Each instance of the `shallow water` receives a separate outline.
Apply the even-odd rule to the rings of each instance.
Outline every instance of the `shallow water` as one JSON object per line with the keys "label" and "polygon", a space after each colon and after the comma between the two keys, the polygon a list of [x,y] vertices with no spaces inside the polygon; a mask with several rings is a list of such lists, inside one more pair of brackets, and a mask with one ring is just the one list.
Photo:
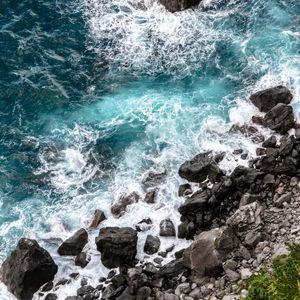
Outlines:
{"label": "shallow water", "polygon": [[[99,253],[95,250],[94,239],[98,231],[92,231],[87,249],[93,260],[83,271],[74,266],[71,259],[59,258],[56,252],[58,242],[54,238],[64,239],[81,226],[87,226],[96,207],[104,210],[108,218],[102,225],[132,226],[145,217],[149,217],[155,222],[151,232],[157,233],[160,220],[169,216],[177,225],[180,219],[177,209],[183,199],[177,197],[178,186],[181,181],[177,174],[178,167],[183,161],[204,150],[225,151],[229,153],[222,165],[229,173],[237,163],[246,163],[229,154],[236,148],[248,149],[250,157],[254,155],[254,143],[240,136],[227,133],[232,124],[248,122],[253,114],[258,113],[248,100],[250,92],[277,84],[286,84],[294,93],[293,105],[299,112],[300,88],[300,4],[298,0],[252,0],[244,1],[216,0],[206,1],[196,9],[173,14],[169,13],[155,1],[105,0],[62,1],[46,0],[24,1],[2,0],[0,6],[0,262],[6,257],[21,236],[34,238],[51,253],[61,270],[56,279],[77,270],[90,278],[96,271],[99,277],[108,271],[100,264]],[[131,206],[122,218],[111,217],[110,206],[122,193],[136,191],[143,197],[146,191],[140,181],[148,170],[167,170],[167,180],[161,184],[156,205],[150,205],[140,202]],[[74,294],[80,282],[59,289],[60,299]],[[164,239],[162,248],[176,242],[176,249],[183,247],[186,241]],[[4,286],[0,286],[1,299],[14,299],[6,291]],[[142,247],[146,234],[139,234],[139,250]],[[144,257],[140,250],[139,257]]]}

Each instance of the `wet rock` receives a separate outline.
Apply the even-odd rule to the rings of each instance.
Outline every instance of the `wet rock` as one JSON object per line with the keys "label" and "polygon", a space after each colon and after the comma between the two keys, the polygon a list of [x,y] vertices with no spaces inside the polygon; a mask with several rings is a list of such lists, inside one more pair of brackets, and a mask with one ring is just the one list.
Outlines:
{"label": "wet rock", "polygon": [[293,97],[291,93],[286,87],[282,86],[278,86],[276,87],[268,88],[268,89],[257,92],[254,94],[250,96],[250,99],[253,104],[262,112],[267,112],[280,103],[286,104],[290,103]]}
{"label": "wet rock", "polygon": [[78,254],[75,259],[75,264],[76,266],[80,266],[82,268],[86,267],[90,260],[88,258],[86,253],[84,252],[82,252]]}
{"label": "wet rock", "polygon": [[149,204],[154,204],[155,202],[156,195],[156,191],[154,190],[152,191],[147,192],[146,197],[145,195],[144,202],[145,202]]}
{"label": "wet rock", "polygon": [[54,286],[53,281],[51,281],[47,283],[41,288],[41,292],[47,292],[51,290],[51,288],[52,290]]}
{"label": "wet rock", "polygon": [[183,260],[181,259],[176,259],[166,264],[160,268],[155,277],[160,278],[160,277],[169,278],[173,278],[186,271],[187,269],[187,267],[183,264]]}
{"label": "wet rock", "polygon": [[94,212],[94,216],[92,221],[89,227],[90,228],[97,228],[100,224],[102,222],[106,219],[106,217],[104,213],[104,212],[99,209],[96,209]]}
{"label": "wet rock", "polygon": [[57,295],[53,293],[48,293],[50,294],[47,294],[44,300],[57,300],[58,298],[58,296]]}
{"label": "wet rock", "polygon": [[173,223],[170,219],[166,219],[160,222],[160,231],[159,235],[161,236],[168,237],[176,236],[175,228]]}
{"label": "wet rock", "polygon": [[139,201],[140,197],[136,192],[133,192],[127,195],[122,195],[115,204],[112,205],[111,210],[112,214],[118,217],[120,217],[126,210],[127,206],[128,206]]}
{"label": "wet rock", "polygon": [[83,297],[83,299],[96,299],[100,296],[100,292],[96,289],[93,287],[89,285],[84,285],[86,286],[83,286],[77,290],[77,296]]}
{"label": "wet rock", "polygon": [[6,260],[2,263],[2,281],[7,286],[8,290],[18,298],[24,300],[30,300],[35,292],[44,284],[52,280],[57,272],[58,268],[48,252],[44,249],[34,240],[23,238],[19,240],[16,248]]}
{"label": "wet rock", "polygon": [[277,143],[277,141],[276,136],[273,135],[270,137],[262,143],[262,147],[267,148],[275,148]]}
{"label": "wet rock", "polygon": [[95,241],[97,246],[97,250],[101,252],[101,259],[103,264],[108,268],[115,268],[124,265],[128,265],[130,266],[134,264],[135,257],[137,250],[136,251],[137,241],[137,233],[134,229],[127,227],[122,228],[116,227],[107,227],[101,229],[98,236]]}
{"label": "wet rock", "polygon": [[200,212],[206,209],[208,205],[208,201],[210,196],[210,194],[208,194],[207,190],[201,191],[201,190],[194,193],[194,194],[187,198],[185,202],[178,209],[181,214],[185,216],[188,215],[192,214],[194,215],[198,212]]}
{"label": "wet rock", "polygon": [[220,274],[223,269],[222,264],[225,260],[230,252],[237,247],[238,241],[236,237],[231,229],[227,227],[218,228],[203,232],[195,238],[195,240],[184,252],[183,257],[184,265],[192,270],[196,275],[201,277],[206,276],[216,276]]}
{"label": "wet rock", "polygon": [[192,194],[192,189],[190,184],[183,184],[179,186],[178,195],[179,197],[183,197],[188,195],[191,194]]}
{"label": "wet rock", "polygon": [[259,125],[263,125],[263,118],[259,116],[252,116],[251,120],[254,124]]}
{"label": "wet rock", "polygon": [[150,171],[150,172],[146,174],[142,181],[143,184],[148,187],[153,187],[158,185],[164,181],[167,175],[167,171],[159,172]]}
{"label": "wet rock", "polygon": [[159,238],[157,237],[151,236],[153,235],[148,235],[145,242],[144,248],[144,252],[150,255],[154,254],[155,253],[159,250],[160,244],[161,243]]}
{"label": "wet rock", "polygon": [[169,11],[173,13],[179,11],[180,11],[193,7],[200,5],[198,4],[203,0],[159,0],[160,3]]}
{"label": "wet rock", "polygon": [[214,160],[210,152],[207,152],[196,155],[193,159],[182,164],[179,169],[179,176],[191,182],[196,182],[200,183],[204,181],[208,177],[211,182],[216,182],[223,173]]}
{"label": "wet rock", "polygon": [[88,241],[88,234],[86,230],[82,228],[79,230],[69,238],[62,243],[58,249],[58,253],[63,256],[73,256],[77,255],[82,252],[82,250],[87,243]]}
{"label": "wet rock", "polygon": [[232,180],[234,183],[236,188],[241,189],[248,187],[253,183],[254,183],[256,179],[261,177],[265,174],[264,173],[252,168],[242,167],[244,166],[239,166],[237,167],[236,167],[231,176]]}
{"label": "wet rock", "polygon": [[127,288],[115,299],[118,300],[137,300],[136,296],[135,295],[131,295],[128,288]]}
{"label": "wet rock", "polygon": [[291,106],[283,104],[278,104],[273,108],[265,115],[263,120],[264,126],[269,128],[282,134],[284,134],[294,126],[294,116],[293,109]]}
{"label": "wet rock", "polygon": [[136,226],[135,225],[137,231],[139,232],[143,231],[142,232],[146,231],[150,229],[152,225],[152,220],[149,218],[141,220]]}

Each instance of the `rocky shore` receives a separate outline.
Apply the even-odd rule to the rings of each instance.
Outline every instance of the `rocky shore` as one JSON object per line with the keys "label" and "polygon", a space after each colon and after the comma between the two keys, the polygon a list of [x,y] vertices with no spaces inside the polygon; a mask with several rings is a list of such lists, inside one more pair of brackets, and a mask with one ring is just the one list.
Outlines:
{"label": "rocky shore", "polygon": [[[147,235],[143,251],[149,256],[155,256],[153,263],[136,260],[138,236],[140,231],[146,231],[152,224],[151,219],[146,219],[137,224],[136,228],[102,227],[95,241],[103,265],[112,270],[106,278],[99,278],[98,286],[93,286],[83,278],[78,278],[78,274],[66,274],[62,284],[67,284],[73,280],[81,280],[81,286],[73,296],[67,296],[66,300],[96,299],[141,300],[218,299],[229,300],[246,298],[247,291],[239,289],[240,283],[267,264],[275,257],[288,252],[286,243],[300,243],[300,221],[300,131],[299,126],[295,121],[293,109],[290,105],[293,95],[286,87],[278,86],[251,95],[250,100],[265,116],[253,116],[252,124],[232,127],[231,132],[241,132],[258,143],[256,159],[249,160],[249,167],[239,166],[229,175],[219,165],[227,153],[202,152],[179,167],[179,175],[184,180],[178,191],[183,200],[179,210],[181,217],[181,224],[176,229],[171,219],[161,220],[159,236]],[[18,243],[17,247],[2,265],[1,276],[2,280],[16,297],[23,300],[32,299],[34,293],[39,292],[40,299],[51,300],[58,299],[53,280],[58,268],[49,253],[38,245],[36,241],[22,238]],[[83,268],[90,262],[83,248],[88,241],[88,228],[82,228],[61,244],[57,250],[60,256],[75,256],[75,264]],[[166,174],[151,172],[142,180],[147,189],[144,201],[150,204],[155,202],[156,190]],[[142,199],[133,191],[131,194],[123,196],[111,208],[112,214],[116,217],[126,213],[126,207]],[[190,246],[174,253],[173,247],[161,250],[161,239],[174,236],[183,239],[192,240]],[[89,228],[98,228],[106,217],[101,210],[96,210]],[[274,131],[274,135],[265,138],[259,132],[260,125]],[[248,154],[237,148],[233,154],[246,160]],[[173,257],[167,264],[162,264],[164,257]]]}

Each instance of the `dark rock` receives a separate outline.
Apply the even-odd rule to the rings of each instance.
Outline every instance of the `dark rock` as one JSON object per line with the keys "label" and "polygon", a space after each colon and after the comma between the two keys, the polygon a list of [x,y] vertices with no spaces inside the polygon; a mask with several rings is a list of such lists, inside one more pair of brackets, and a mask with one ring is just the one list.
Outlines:
{"label": "dark rock", "polygon": [[79,273],[72,273],[68,275],[70,276],[68,277],[71,277],[73,279],[77,279],[79,275]]}
{"label": "dark rock", "polygon": [[271,88],[261,91],[260,91],[254,94],[250,97],[251,102],[263,112],[267,112],[280,103],[286,104],[290,103],[293,97],[291,93],[286,87],[282,86],[279,86]]}
{"label": "dark rock", "polygon": [[157,237],[151,236],[153,235],[148,235],[145,242],[144,248],[144,252],[151,255],[155,253],[159,250],[160,244],[160,239]]}
{"label": "dark rock", "polygon": [[157,190],[155,190],[147,192],[146,197],[145,195],[144,202],[145,202],[149,204],[151,204],[155,203],[156,191]]}
{"label": "dark rock", "polygon": [[124,291],[125,287],[126,286],[121,286],[117,288],[116,288],[112,285],[108,285],[104,290],[102,294],[101,300],[102,299],[114,299],[118,296]]}
{"label": "dark rock", "polygon": [[2,281],[7,286],[8,290],[18,298],[24,300],[30,300],[35,292],[44,284],[52,280],[57,272],[58,268],[48,252],[44,249],[34,240],[23,238],[19,240],[16,248],[6,260],[2,263]]}
{"label": "dark rock", "polygon": [[291,137],[288,138],[281,142],[281,144],[279,150],[279,155],[283,156],[287,156],[288,155],[292,152],[294,144],[294,143]]}
{"label": "dark rock", "polygon": [[47,283],[41,288],[41,292],[47,292],[51,290],[51,288],[52,290],[54,286],[53,281],[51,281]]}
{"label": "dark rock", "polygon": [[137,300],[144,300],[148,299],[148,298],[151,294],[151,289],[148,287],[141,287],[138,291],[137,296]]}
{"label": "dark rock", "polygon": [[93,287],[89,285],[84,285],[86,286],[83,286],[77,290],[77,296],[79,296],[83,297],[83,299],[96,299],[100,296],[100,292],[96,289]]}
{"label": "dark rock", "polygon": [[265,174],[264,173],[252,168],[248,168],[241,166],[237,166],[239,167],[236,167],[231,176],[236,188],[241,189],[248,187],[253,183],[254,183],[257,178],[258,178]]}
{"label": "dark rock", "polygon": [[160,222],[160,231],[159,235],[161,236],[168,237],[176,236],[175,228],[173,223],[170,219],[166,219]]}
{"label": "dark rock", "polygon": [[182,249],[176,252],[175,253],[175,258],[178,259],[183,257],[183,254],[185,249]]}
{"label": "dark rock", "polygon": [[89,263],[89,259],[87,258],[87,254],[84,252],[82,252],[78,254],[75,259],[75,264],[76,266],[80,266],[82,268],[87,267],[85,266]]}
{"label": "dark rock", "polygon": [[233,151],[233,155],[239,155],[243,153],[243,149],[237,149]]}
{"label": "dark rock", "polygon": [[192,189],[190,184],[183,184],[179,186],[178,195],[179,197],[183,197],[188,195],[192,193]]}
{"label": "dark rock", "polygon": [[127,281],[129,290],[131,294],[135,294],[138,292],[139,288],[146,286],[149,284],[149,280],[146,274],[144,274],[142,268],[140,267],[136,267],[138,268],[134,268],[128,269],[127,276]]}
{"label": "dark rock", "polygon": [[102,222],[106,219],[106,217],[103,211],[102,211],[98,209],[97,208],[94,212],[94,216],[92,221],[89,227],[90,228],[97,228],[100,224]]}
{"label": "dark rock", "polygon": [[271,174],[267,174],[267,176],[266,174],[263,180],[264,184],[275,184],[275,176]]}
{"label": "dark rock", "polygon": [[107,278],[107,279],[111,279],[112,277],[116,275],[116,271],[114,270],[112,270],[108,273]]}
{"label": "dark rock", "polygon": [[179,11],[180,11],[193,7],[200,5],[198,4],[203,0],[160,0],[160,3],[169,11],[173,13]]}
{"label": "dark rock", "polygon": [[229,253],[236,248],[238,244],[238,240],[231,229],[227,227],[218,228],[203,232],[195,238],[195,241],[184,251],[183,255],[183,259],[184,265],[192,270],[196,275],[201,277],[206,276],[216,276],[220,274],[223,269],[222,264],[226,259]]}
{"label": "dark rock", "polygon": [[58,299],[58,296],[57,295],[53,293],[50,293],[46,295],[45,300],[54,300]]}
{"label": "dark rock", "polygon": [[55,287],[67,284],[68,284],[72,281],[69,279],[63,278],[59,280],[55,285]]}
{"label": "dark rock", "polygon": [[187,221],[185,221],[178,225],[178,238],[184,239],[182,238],[188,239],[192,239],[192,238],[194,234],[195,228],[195,224],[191,221],[185,220]]}
{"label": "dark rock", "polygon": [[82,228],[79,230],[73,235],[61,244],[59,248],[58,249],[58,253],[61,255],[68,256],[74,256],[79,254],[87,243],[88,241],[88,234],[86,230]]}
{"label": "dark rock", "polygon": [[201,183],[208,177],[211,182],[216,182],[223,173],[214,160],[210,152],[205,152],[207,153],[202,153],[197,155],[193,159],[182,164],[179,169],[179,173],[180,177],[188,180],[188,181]]}
{"label": "dark rock", "polygon": [[293,109],[291,106],[283,104],[278,104],[268,112],[265,116],[263,121],[265,126],[282,134],[284,134],[294,126],[294,116]]}
{"label": "dark rock", "polygon": [[66,300],[83,300],[83,298],[79,296],[69,296],[64,299]]}
{"label": "dark rock", "polygon": [[133,192],[127,195],[123,195],[118,199],[117,203],[113,204],[111,208],[111,212],[116,216],[120,217],[126,210],[127,206],[137,202],[139,201],[140,197],[136,192]]}
{"label": "dark rock", "polygon": [[241,207],[249,204],[261,199],[260,195],[255,194],[245,193],[242,197],[240,201],[240,202],[239,206]]}
{"label": "dark rock", "polygon": [[116,287],[118,287],[126,285],[126,279],[125,275],[121,274],[120,274],[113,276],[111,279],[112,284]]}
{"label": "dark rock", "polygon": [[169,278],[173,278],[186,271],[187,269],[184,265],[182,259],[175,259],[161,267],[155,277],[159,278],[160,277]]}
{"label": "dark rock", "polygon": [[137,231],[139,232],[144,231],[142,232],[149,230],[151,228],[152,224],[152,220],[149,218],[141,220],[136,226],[135,225]]}
{"label": "dark rock", "polygon": [[200,191],[202,190],[195,192],[192,196],[188,197],[184,203],[180,206],[178,210],[182,215],[195,214],[206,209],[208,205],[208,201],[210,196],[207,191],[208,190]]}
{"label": "dark rock", "polygon": [[127,288],[115,299],[118,300],[137,300],[136,296],[130,294],[129,289]]}
{"label": "dark rock", "polygon": [[137,233],[134,229],[127,227],[122,228],[116,227],[107,227],[101,229],[98,236],[95,241],[97,246],[97,250],[101,252],[101,259],[103,264],[108,268],[115,268],[124,265],[133,265],[135,260],[137,241]]}
{"label": "dark rock", "polygon": [[285,194],[279,197],[278,199],[274,200],[275,205],[280,208],[283,207],[284,202],[285,203],[290,203],[291,201],[292,193],[288,193],[286,194]]}
{"label": "dark rock", "polygon": [[256,150],[256,154],[257,156],[261,156],[266,154],[266,149],[262,148],[257,148]]}
{"label": "dark rock", "polygon": [[259,125],[263,125],[263,118],[259,116],[252,116],[251,120],[254,124]]}
{"label": "dark rock", "polygon": [[217,154],[214,156],[214,159],[216,163],[220,163],[225,158],[226,154],[226,152],[221,152]]}
{"label": "dark rock", "polygon": [[142,181],[142,182],[145,186],[150,187],[156,186],[164,181],[167,175],[167,173],[166,171],[162,172],[156,172],[150,171],[150,172],[146,174]]}
{"label": "dark rock", "polygon": [[270,137],[262,143],[262,147],[267,148],[275,148],[277,143],[277,141],[276,136],[273,135]]}

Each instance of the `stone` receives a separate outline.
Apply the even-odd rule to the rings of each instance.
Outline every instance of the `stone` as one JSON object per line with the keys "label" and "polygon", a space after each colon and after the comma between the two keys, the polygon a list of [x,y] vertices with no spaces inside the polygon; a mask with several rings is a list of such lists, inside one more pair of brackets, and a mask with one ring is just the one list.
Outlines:
{"label": "stone", "polygon": [[194,193],[194,194],[187,198],[185,202],[178,208],[179,212],[183,215],[194,214],[198,212],[202,211],[206,209],[208,205],[209,195],[206,190],[203,191],[201,190]]}
{"label": "stone", "polygon": [[231,175],[232,180],[234,183],[235,187],[239,189],[243,189],[249,187],[253,182],[254,184],[255,180],[263,176],[264,174],[265,173],[252,168],[248,168],[243,166],[239,166],[234,169],[234,170]]}
{"label": "stone", "polygon": [[190,285],[189,283],[182,283],[178,285],[175,290],[175,295],[179,296],[179,297],[183,294],[189,294],[191,290]]}
{"label": "stone", "polygon": [[137,300],[144,300],[148,299],[148,298],[151,294],[151,289],[148,287],[143,287],[139,288],[139,289],[137,293]]}
{"label": "stone", "polygon": [[135,295],[131,295],[128,288],[126,288],[119,296],[114,299],[119,300],[137,300],[137,297]]}
{"label": "stone", "polygon": [[256,201],[260,199],[261,198],[260,195],[255,194],[245,193],[242,197],[240,201],[239,207],[241,207],[247,205]]}
{"label": "stone", "polygon": [[275,148],[277,143],[277,141],[276,136],[273,135],[267,139],[262,143],[262,147],[267,148]]}
{"label": "stone", "polygon": [[105,220],[106,220],[106,216],[105,216],[104,212],[99,209],[95,209],[93,219],[89,227],[90,228],[97,228],[100,224],[102,222]]}
{"label": "stone", "polygon": [[248,268],[242,268],[240,272],[241,272],[241,279],[243,280],[247,279],[252,275],[252,271]]}
{"label": "stone", "polygon": [[183,262],[183,259],[177,259],[173,260],[161,267],[155,276],[157,278],[163,277],[166,278],[173,278],[186,271],[187,269]]}
{"label": "stone", "polygon": [[142,180],[142,183],[147,187],[152,187],[156,186],[161,183],[165,180],[167,176],[167,172],[165,171],[161,172],[151,171],[147,173]]}
{"label": "stone", "polygon": [[286,87],[282,86],[277,86],[275,87],[269,88],[255,93],[250,96],[250,99],[253,104],[262,112],[267,112],[280,103],[286,104],[290,103],[293,97],[291,93]]}
{"label": "stone", "polygon": [[145,242],[144,247],[144,252],[150,255],[151,255],[157,252],[159,249],[161,243],[159,238],[157,237],[151,236],[153,235],[148,235]]}
{"label": "stone", "polygon": [[44,299],[45,300],[54,300],[58,299],[58,296],[57,295],[53,293],[49,293],[49,295],[48,293]]}
{"label": "stone", "polygon": [[112,205],[111,210],[112,214],[118,217],[119,217],[125,213],[127,206],[128,206],[139,201],[140,197],[136,192],[132,192],[132,193],[126,195],[122,195],[115,204]]}
{"label": "stone", "polygon": [[238,241],[232,230],[228,227],[224,227],[220,228],[217,228],[207,231],[201,233],[195,237],[195,241],[184,251],[183,255],[183,259],[184,265],[192,270],[196,275],[201,277],[206,276],[216,276],[220,274],[223,269],[222,264],[225,260],[228,254],[237,247]]}
{"label": "stone", "polygon": [[156,194],[156,190],[151,191],[147,192],[146,196],[145,194],[144,202],[148,203],[149,204],[154,204],[155,202]]}
{"label": "stone", "polygon": [[136,248],[137,244],[137,233],[134,229],[127,227],[122,228],[118,227],[108,227],[100,229],[99,235],[95,241],[97,246],[97,250],[101,252],[101,259],[104,266],[108,268],[114,268],[126,265],[130,266],[134,264],[134,262],[137,250]]}
{"label": "stone", "polygon": [[183,184],[179,186],[178,195],[179,197],[183,197],[188,195],[191,194],[192,194],[192,189],[191,185],[187,183],[188,184]]}
{"label": "stone", "polygon": [[265,115],[263,120],[264,126],[280,133],[280,134],[284,134],[288,132],[294,125],[294,116],[293,109],[291,106],[283,104],[278,104],[273,108]]}
{"label": "stone", "polygon": [[24,300],[31,300],[35,292],[43,285],[48,282],[53,280],[58,268],[48,252],[40,246],[36,241],[31,239],[21,238],[18,242],[17,247],[3,263],[2,266],[2,280],[10,292],[18,298]]}
{"label": "stone", "polygon": [[63,256],[73,256],[77,255],[82,252],[83,248],[87,244],[88,240],[88,234],[86,230],[82,228],[76,232],[71,237],[66,240],[60,245],[58,249],[58,253]]}
{"label": "stone", "polygon": [[160,3],[169,11],[173,13],[179,11],[180,11],[197,6],[199,5],[202,0],[159,0]]}
{"label": "stone", "polygon": [[175,228],[173,223],[170,219],[166,219],[160,222],[160,230],[159,235],[165,237],[169,237],[176,236]]}
{"label": "stone", "polygon": [[225,272],[227,276],[230,280],[234,282],[238,281],[241,277],[240,274],[230,269],[226,269]]}
{"label": "stone", "polygon": [[82,268],[86,267],[86,266],[89,262],[90,260],[88,258],[86,253],[84,252],[82,252],[78,254],[75,259],[75,264],[76,266],[80,266]]}
{"label": "stone", "polygon": [[277,199],[275,200],[274,198],[274,202],[276,206],[280,208],[283,207],[284,202],[285,203],[289,203],[291,202],[292,194],[290,191],[289,193],[287,193],[281,196]]}
{"label": "stone", "polygon": [[223,175],[222,171],[214,160],[210,152],[207,152],[196,155],[192,160],[184,162],[179,169],[179,176],[191,182],[195,182],[200,183],[204,181],[208,177],[210,181],[214,183],[216,181]]}

